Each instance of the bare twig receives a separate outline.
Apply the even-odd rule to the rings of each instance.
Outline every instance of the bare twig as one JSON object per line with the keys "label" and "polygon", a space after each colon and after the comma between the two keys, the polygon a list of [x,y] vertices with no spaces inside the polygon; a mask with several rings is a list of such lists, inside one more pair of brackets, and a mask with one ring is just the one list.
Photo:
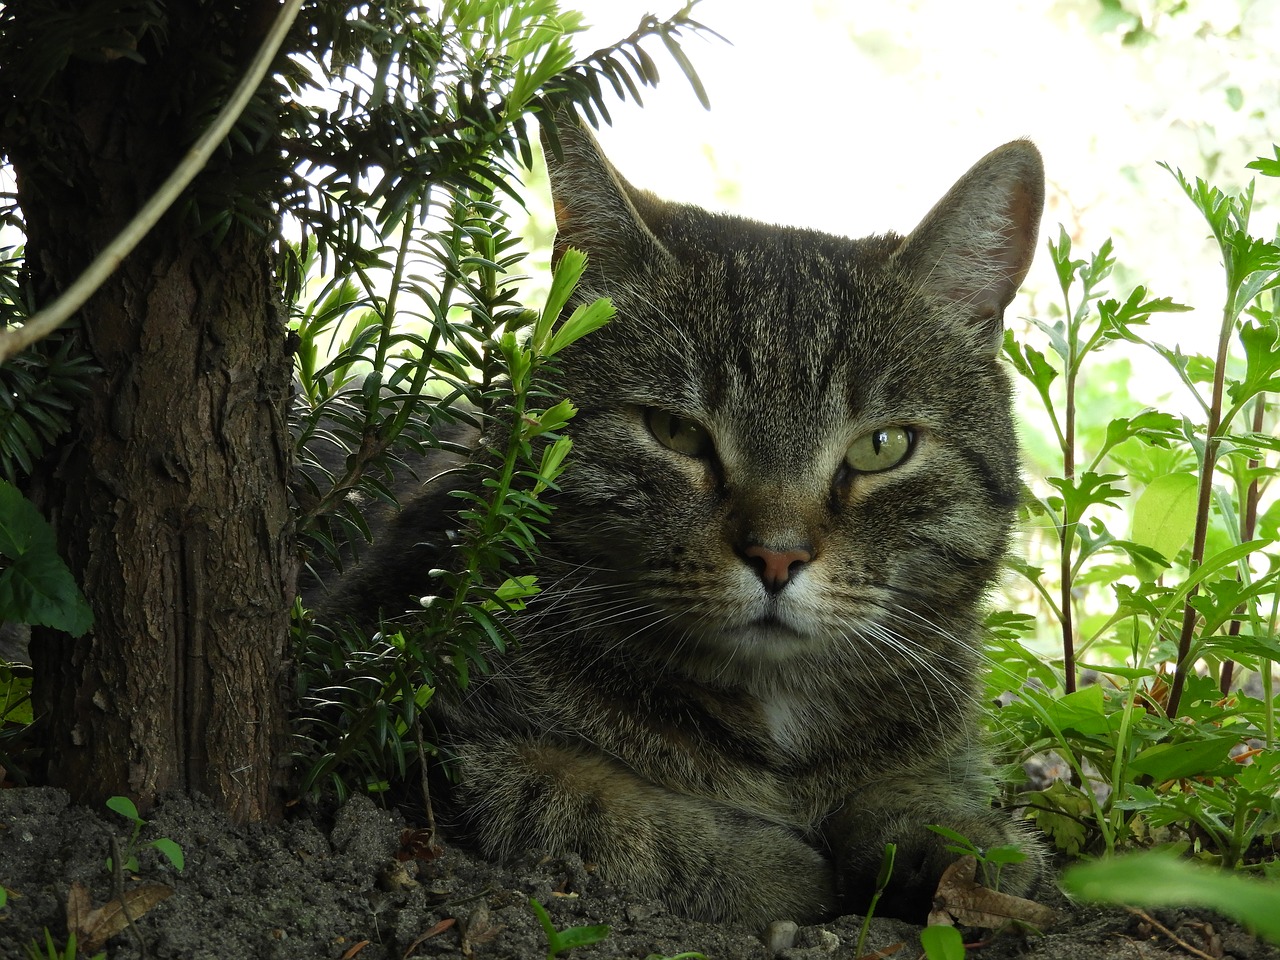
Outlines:
{"label": "bare twig", "polygon": [[1193,956],[1202,960],[1221,960],[1216,957],[1197,948],[1181,938],[1146,912],[1137,908],[1126,906],[1126,910],[1151,926]]}

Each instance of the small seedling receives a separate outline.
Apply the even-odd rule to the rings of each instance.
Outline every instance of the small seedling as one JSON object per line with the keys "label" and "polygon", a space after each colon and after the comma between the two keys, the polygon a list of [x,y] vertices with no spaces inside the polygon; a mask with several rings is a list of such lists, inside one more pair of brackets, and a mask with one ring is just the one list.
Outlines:
{"label": "small seedling", "polygon": [[879,900],[891,879],[896,855],[896,844],[886,843],[875,889],[865,913],[854,953],[854,957],[862,957],[870,923],[872,919]]}
{"label": "small seedling", "polygon": [[546,910],[536,899],[530,898],[529,903],[545,932],[548,944],[547,960],[554,960],[561,952],[578,947],[597,943],[609,935],[610,929],[607,925],[598,925],[569,927],[561,931],[556,930]]}
{"label": "small seedling", "polygon": [[[70,933],[65,948],[59,950],[54,941],[51,933],[47,927],[43,929],[45,941],[42,946],[38,939],[34,939],[26,946],[24,951],[28,960],[77,960],[78,956],[77,947],[77,939],[74,932]],[[103,951],[94,955],[90,960],[105,960],[107,954]]]}
{"label": "small seedling", "polygon": [[[139,850],[138,840],[142,827],[148,822],[141,818],[133,801],[123,796],[115,796],[106,800],[106,807],[133,823],[133,831],[122,853],[123,862],[122,869],[133,874],[139,870],[137,854]],[[169,838],[159,838],[143,845],[157,850],[180,872],[184,867],[185,861],[181,846]],[[114,870],[114,860],[108,857],[107,866],[108,871]]]}
{"label": "small seedling", "polygon": [[969,838],[958,832],[938,825],[928,825],[928,829],[938,834],[948,841],[947,850],[960,856],[973,856],[977,862],[982,873],[982,884],[992,890],[999,890],[1000,874],[1004,866],[1023,862],[1027,855],[1015,845],[1005,845],[983,849],[975,845]]}

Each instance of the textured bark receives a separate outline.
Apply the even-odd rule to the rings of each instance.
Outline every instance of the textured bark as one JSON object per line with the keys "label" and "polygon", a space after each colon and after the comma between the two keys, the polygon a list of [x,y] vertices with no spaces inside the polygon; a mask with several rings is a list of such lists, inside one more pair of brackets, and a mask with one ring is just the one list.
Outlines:
{"label": "textured bark", "polygon": [[[65,787],[80,801],[96,803],[113,794],[131,795],[143,808],[171,789],[204,792],[240,820],[267,819],[279,813],[285,736],[283,668],[296,575],[287,487],[291,448],[285,415],[290,366],[266,234],[235,227],[220,241],[193,233],[191,217],[174,210],[81,312],[79,337],[103,373],[93,378],[91,398],[78,411],[75,432],[36,479],[32,492],[55,526],[63,552],[95,612],[95,628],[79,641],[52,633],[35,637],[36,701],[49,783]],[[199,89],[198,61],[182,48],[209,40],[186,34],[176,4],[162,50],[146,51],[148,62],[71,63],[32,115],[40,133],[10,148],[29,229],[28,258],[42,299],[67,285],[173,167],[191,137],[181,91]]]}

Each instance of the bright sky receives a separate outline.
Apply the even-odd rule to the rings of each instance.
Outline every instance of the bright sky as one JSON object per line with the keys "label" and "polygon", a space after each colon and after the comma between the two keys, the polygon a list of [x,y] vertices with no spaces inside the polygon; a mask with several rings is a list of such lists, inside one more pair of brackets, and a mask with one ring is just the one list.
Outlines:
{"label": "bright sky", "polygon": [[[620,103],[599,139],[627,179],[666,197],[856,236],[888,229],[907,231],[959,175],[984,153],[1009,139],[1028,135],[1044,152],[1051,187],[1044,228],[1055,237],[1062,222],[1083,254],[1113,235],[1120,261],[1134,270],[1113,288],[1144,282],[1157,294],[1190,298],[1214,317],[1221,306],[1215,254],[1197,243],[1206,228],[1159,160],[1224,186],[1245,181],[1244,162],[1271,154],[1280,129],[1280,4],[1272,0],[1190,0],[1188,13],[1158,20],[1156,42],[1122,47],[1119,30],[1102,30],[1099,0],[1016,0],[979,4],[940,0],[797,0],[702,0],[693,15],[732,43],[691,38],[684,44],[709,93],[713,110],[705,112],[659,42],[648,46],[664,77],[643,108]],[[668,16],[680,0],[564,0],[563,5],[584,11],[594,29],[579,40],[583,52],[627,36],[645,11]],[[1047,254],[1039,254],[1027,287],[1048,293],[1057,289]],[[1216,327],[1216,319],[1190,319],[1178,339],[1192,339]],[[1262,178],[1258,198],[1280,197],[1280,182]],[[1159,0],[1124,0],[1132,10],[1167,5]],[[1260,211],[1257,232],[1270,233],[1276,218]]]}

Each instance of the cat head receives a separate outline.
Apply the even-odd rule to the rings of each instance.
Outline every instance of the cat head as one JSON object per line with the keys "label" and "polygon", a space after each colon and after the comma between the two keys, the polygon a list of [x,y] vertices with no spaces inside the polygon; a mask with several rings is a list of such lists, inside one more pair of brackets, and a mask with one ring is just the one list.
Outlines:
{"label": "cat head", "polygon": [[1026,140],[1007,144],[980,160],[906,237],[890,234],[854,240],[802,229],[772,226],[661,200],[630,185],[613,169],[586,128],[567,118],[547,156],[557,220],[556,256],[574,246],[590,257],[574,303],[611,296],[617,318],[563,352],[560,385],[581,410],[572,425],[574,458],[555,517],[551,556],[590,572],[602,617],[611,609],[633,647],[718,675],[769,668],[795,657],[843,657],[867,644],[897,644],[900,658],[972,643],[977,606],[999,567],[1021,487],[1008,381],[999,357],[1003,316],[1031,262],[1044,194],[1039,152]]}

